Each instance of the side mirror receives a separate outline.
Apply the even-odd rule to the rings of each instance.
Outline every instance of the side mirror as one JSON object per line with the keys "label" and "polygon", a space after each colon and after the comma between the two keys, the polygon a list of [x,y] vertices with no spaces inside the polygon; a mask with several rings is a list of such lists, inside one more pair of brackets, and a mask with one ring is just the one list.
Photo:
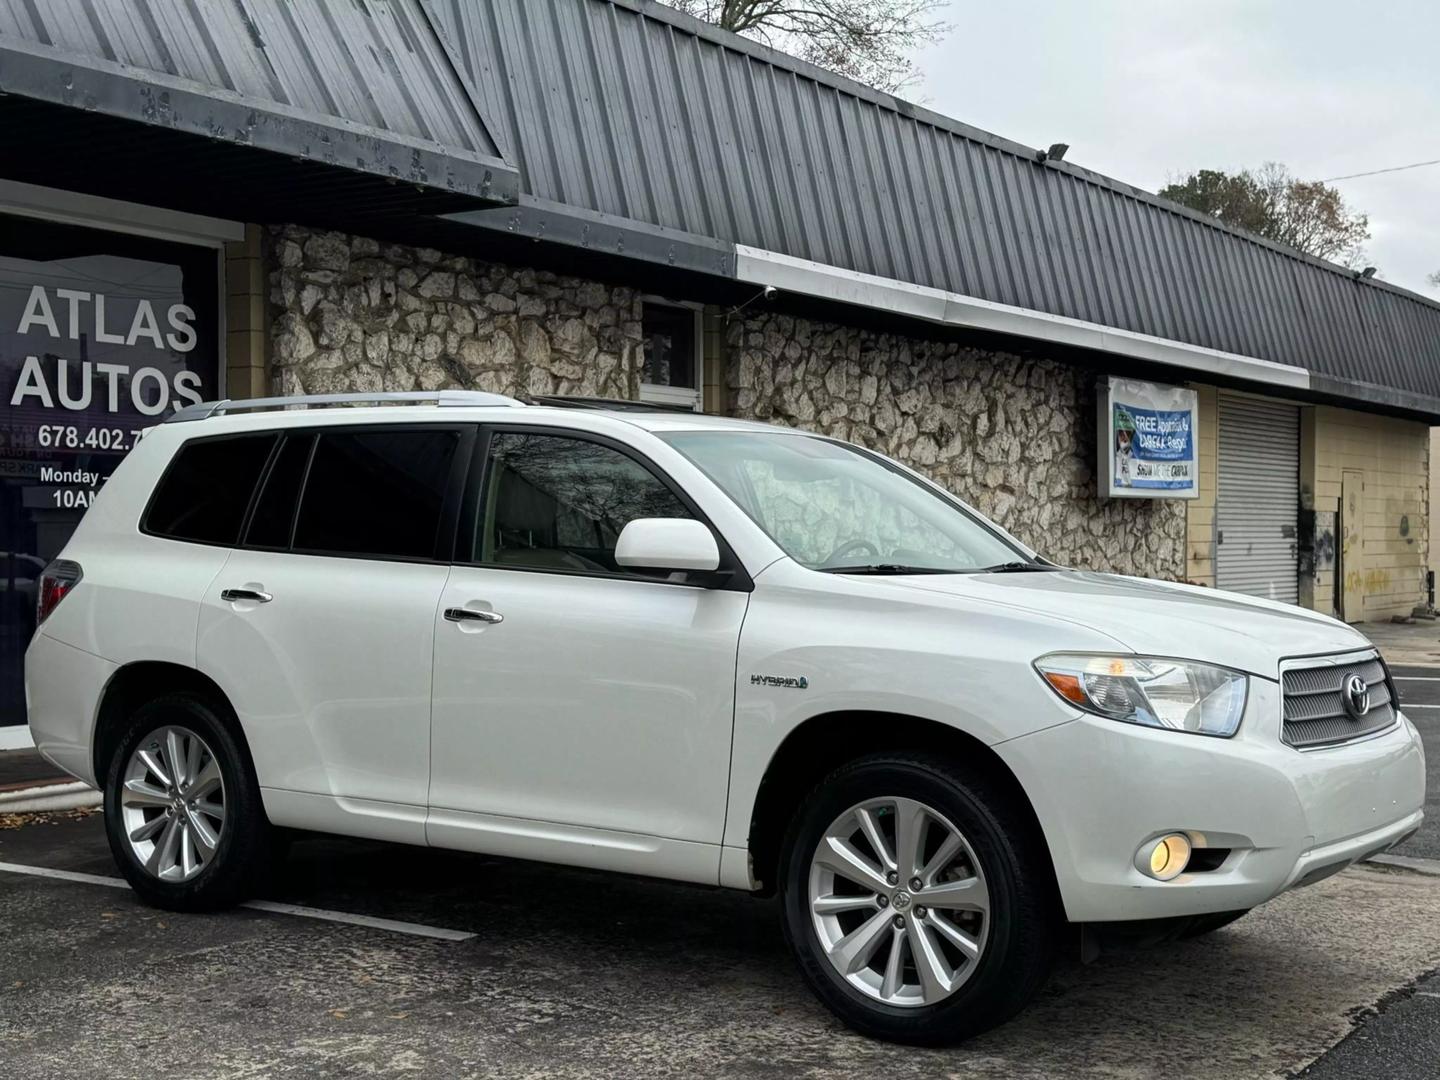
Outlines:
{"label": "side mirror", "polygon": [[717,543],[709,528],[699,521],[673,518],[632,519],[622,530],[617,542],[614,558],[621,567],[651,570],[713,572],[719,568],[720,557]]}

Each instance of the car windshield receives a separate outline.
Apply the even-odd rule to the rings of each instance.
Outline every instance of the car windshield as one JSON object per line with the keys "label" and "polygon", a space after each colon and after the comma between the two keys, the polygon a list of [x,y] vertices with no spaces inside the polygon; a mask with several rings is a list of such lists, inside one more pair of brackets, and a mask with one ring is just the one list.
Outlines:
{"label": "car windshield", "polygon": [[841,573],[951,573],[1034,566],[1029,558],[980,519],[882,459],[829,439],[799,434],[741,431],[666,432],[660,436],[710,477],[792,558],[811,569]]}

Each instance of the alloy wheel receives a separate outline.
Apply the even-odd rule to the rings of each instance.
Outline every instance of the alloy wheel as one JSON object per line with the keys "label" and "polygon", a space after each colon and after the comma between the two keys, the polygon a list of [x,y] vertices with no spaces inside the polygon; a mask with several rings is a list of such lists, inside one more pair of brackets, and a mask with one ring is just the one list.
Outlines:
{"label": "alloy wheel", "polygon": [[811,860],[808,897],[813,926],[823,953],[840,976],[868,997],[893,1007],[932,1006],[954,994],[974,973],[989,936],[991,900],[984,873],[967,838],[943,814],[918,800],[883,796],[860,803],[838,816],[823,833]]}
{"label": "alloy wheel", "polygon": [[136,861],[150,875],[162,881],[178,883],[194,879],[213,861],[225,829],[226,811],[225,788],[219,762],[210,746],[195,732],[179,725],[158,728],[144,737],[129,758],[122,779],[119,800],[123,830]]}

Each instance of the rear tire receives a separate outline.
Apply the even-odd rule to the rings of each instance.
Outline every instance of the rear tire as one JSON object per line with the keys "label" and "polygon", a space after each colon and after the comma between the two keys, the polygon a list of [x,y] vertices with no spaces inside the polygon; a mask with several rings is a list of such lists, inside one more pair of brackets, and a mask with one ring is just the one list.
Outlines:
{"label": "rear tire", "polygon": [[235,732],[233,715],[212,701],[195,693],[179,692],[161,696],[141,706],[126,721],[107,763],[103,801],[107,836],[117,865],[138,896],[154,906],[177,911],[206,911],[231,906],[247,897],[271,867],[271,832],[248,753]]}
{"label": "rear tire", "polygon": [[862,758],[837,770],[812,792],[793,819],[782,853],[781,898],[785,933],[803,975],[817,996],[847,1025],[866,1036],[925,1045],[950,1045],[1008,1020],[1035,996],[1050,970],[1059,922],[1047,852],[1028,817],[1003,788],[943,757],[920,754],[885,754]]}

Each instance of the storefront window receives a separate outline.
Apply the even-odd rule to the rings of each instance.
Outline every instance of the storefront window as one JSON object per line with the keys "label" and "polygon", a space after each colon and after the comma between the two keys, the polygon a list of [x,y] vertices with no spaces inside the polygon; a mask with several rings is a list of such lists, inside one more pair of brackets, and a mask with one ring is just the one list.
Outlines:
{"label": "storefront window", "polygon": [[59,553],[92,499],[142,430],[184,405],[218,395],[218,251],[212,249],[0,214],[0,487],[0,725],[24,723],[23,654],[34,627],[35,586],[41,569]]}

